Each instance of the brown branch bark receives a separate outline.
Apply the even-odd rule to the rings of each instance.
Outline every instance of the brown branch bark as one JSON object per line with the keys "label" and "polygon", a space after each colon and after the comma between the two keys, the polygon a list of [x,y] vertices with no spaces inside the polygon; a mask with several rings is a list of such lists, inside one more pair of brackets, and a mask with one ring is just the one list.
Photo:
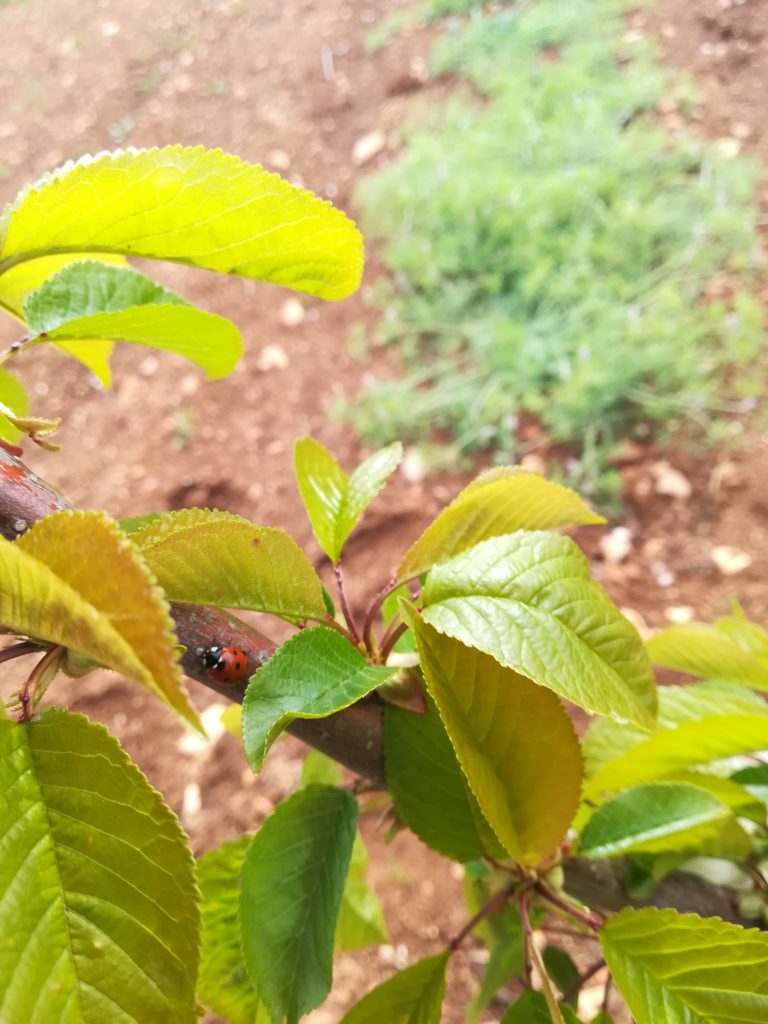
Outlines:
{"label": "brown branch bark", "polygon": [[[609,860],[574,859],[564,864],[566,892],[590,906],[614,911],[626,906],[670,907],[684,913],[692,912],[754,927],[754,922],[740,919],[734,895],[695,876],[678,871],[666,877],[647,899],[634,899],[628,896],[625,884],[626,866],[621,858]],[[296,721],[288,728],[292,733],[329,756],[380,786],[386,786],[383,751],[382,706],[373,701],[365,701],[324,719]],[[255,670],[275,649],[275,645],[267,636],[228,613],[215,608],[176,604],[171,606],[179,640],[187,649],[181,662],[188,676],[233,701],[242,702],[245,689],[243,684],[223,685],[207,677],[200,655],[202,650],[214,643],[232,644],[248,652],[251,669]],[[56,510],[71,507],[64,497],[34,474],[15,456],[0,446],[0,534],[13,541],[39,518]]]}

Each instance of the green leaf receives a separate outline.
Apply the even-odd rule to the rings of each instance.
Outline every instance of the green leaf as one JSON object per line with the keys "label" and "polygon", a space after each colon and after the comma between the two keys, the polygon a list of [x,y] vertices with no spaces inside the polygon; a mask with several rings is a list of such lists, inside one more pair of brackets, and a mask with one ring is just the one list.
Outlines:
{"label": "green leaf", "polygon": [[585,857],[610,857],[632,852],[659,852],[697,849],[706,840],[717,834],[724,822],[733,818],[730,809],[705,791],[693,785],[664,782],[633,787],[608,800],[594,812],[586,824],[581,837],[580,854]]}
{"label": "green leaf", "polygon": [[[768,706],[762,698],[737,684],[709,681],[680,686],[663,686],[658,688],[659,706],[657,725],[667,730],[688,721],[695,721],[717,714],[768,714]],[[582,741],[587,777],[593,775],[606,761],[611,760],[648,738],[648,733],[628,723],[619,723],[607,718],[600,718],[592,721]]]}
{"label": "green leaf", "polygon": [[618,757],[603,764],[585,786],[584,794],[586,798],[598,797],[600,793],[617,791],[634,785],[666,779],[682,771],[703,766],[724,758],[768,748],[768,718],[764,715],[737,715],[713,715],[699,721],[687,722],[675,728],[658,732]]}
{"label": "green leaf", "polygon": [[698,676],[718,678],[744,684],[753,688],[768,691],[768,650],[765,657],[758,657],[748,646],[738,643],[736,637],[716,625],[707,625],[700,623],[691,623],[686,625],[672,626],[652,636],[646,643],[650,657],[657,664]]}
{"label": "green leaf", "polygon": [[163,1021],[191,1024],[197,1020],[194,995],[199,951],[199,917],[192,856],[178,821],[105,729],[60,709],[50,709],[24,726],[0,720],[0,893],[0,931],[4,955],[0,959],[0,1019],[11,1022]]}
{"label": "green leaf", "polygon": [[478,651],[442,634],[419,619],[417,614],[403,603],[407,618],[416,633],[423,672],[461,766],[480,808],[502,843],[518,863],[537,864],[561,842],[579,804],[582,768],[579,744],[569,718],[557,697]]}
{"label": "green leaf", "polygon": [[325,611],[320,580],[305,555],[290,536],[280,529],[260,527],[232,513],[197,509],[187,509],[161,515],[148,526],[130,535],[171,601],[268,612],[294,622],[309,618],[324,618]]}
{"label": "green leaf", "polygon": [[517,467],[497,467],[482,474],[465,488],[451,504],[447,506],[407,552],[397,571],[398,579],[410,579],[420,575],[437,563],[445,561],[485,540],[520,530],[545,530],[572,525],[606,522],[603,518],[592,513],[576,493],[537,474],[528,472]]}
{"label": "green leaf", "polygon": [[254,771],[260,771],[269,747],[294,718],[313,719],[325,717],[351,705],[365,696],[396,672],[396,668],[369,665],[359,650],[337,632],[327,627],[320,626],[297,633],[287,641],[254,676],[246,692],[243,704],[243,732],[246,757]]}
{"label": "green leaf", "polygon": [[312,785],[339,786],[342,782],[342,774],[339,764],[331,758],[314,749],[309,749],[306,754],[302,763],[301,782],[302,789]]}
{"label": "green leaf", "polygon": [[[501,1024],[553,1024],[544,994],[528,988],[505,1012],[501,1020]],[[561,1004],[559,1008],[565,1024],[579,1024],[579,1020],[569,1007]]]}
{"label": "green leaf", "polygon": [[567,1000],[567,1004],[577,1010],[579,985],[581,975],[573,960],[566,951],[556,946],[548,945],[542,952],[542,961],[549,977],[563,995],[573,989],[573,995]]}
{"label": "green leaf", "polygon": [[0,438],[12,444],[16,444],[22,436],[22,431],[3,412],[4,408],[16,417],[24,417],[28,414],[29,404],[27,392],[19,380],[4,369],[0,367]]}
{"label": "green leaf", "polygon": [[589,711],[629,720],[643,727],[652,727],[656,705],[655,685],[645,650],[637,631],[619,612],[600,586],[590,579],[588,561],[570,539],[542,532],[520,532],[483,542],[431,571],[423,592],[424,620],[441,632],[486,653],[499,662]]}
{"label": "green leaf", "polygon": [[[63,268],[26,297],[24,314],[36,340],[46,342],[100,342],[105,339],[147,346],[179,354],[201,366],[209,378],[223,377],[230,373],[242,354],[243,346],[238,330],[228,319],[196,309],[175,293],[160,286],[136,270],[92,261],[81,261]],[[82,343],[80,353],[87,347]]]}
{"label": "green leaf", "polygon": [[768,764],[760,764],[746,767],[737,771],[731,776],[731,780],[735,782],[764,803],[768,803]]}
{"label": "green leaf", "polygon": [[123,532],[130,535],[149,526],[163,515],[163,513],[148,513],[146,514],[123,518],[118,521],[118,525]]}
{"label": "green leaf", "polygon": [[338,562],[341,550],[363,511],[377,495],[402,458],[402,445],[396,443],[378,451],[364,461],[348,476],[328,450],[311,436],[297,440],[294,451],[294,463],[299,488],[314,534],[321,548],[334,563]]}
{"label": "green leaf", "polygon": [[335,928],[356,829],[357,806],[353,797],[336,788],[312,786],[293,795],[265,820],[246,854],[241,874],[240,913],[241,935],[247,968],[274,1022],[286,1018],[292,1024],[322,1002],[330,991]]}
{"label": "green leaf", "polygon": [[445,990],[445,971],[449,955],[448,951],[422,960],[399,972],[372,990],[343,1017],[340,1024],[440,1024],[441,1008]]}
{"label": "green leaf", "polygon": [[19,264],[43,255],[107,252],[161,259],[280,284],[328,299],[340,299],[357,289],[362,271],[362,239],[352,223],[331,205],[263,170],[217,150],[174,146],[157,149],[116,151],[67,163],[24,190],[4,209],[0,226],[0,275]]}
{"label": "green leaf", "polygon": [[505,854],[486,822],[464,778],[451,743],[433,700],[428,695],[426,714],[420,715],[388,703],[384,710],[384,746],[387,782],[397,815],[427,846],[446,857],[462,862],[478,859],[490,854]]}
{"label": "green leaf", "polygon": [[608,921],[600,935],[605,959],[618,986],[638,1024],[763,1024],[768,1018],[768,933],[747,929],[715,919],[703,919],[694,914],[680,915],[669,909],[647,908],[639,911],[625,909]]}
{"label": "green leaf", "polygon": [[251,836],[245,835],[204,854],[198,862],[198,877],[202,900],[202,945],[200,971],[197,990],[199,998],[209,1007],[232,1024],[270,1024],[270,1019],[246,970],[240,939],[238,917],[238,891],[239,877],[244,857],[251,841]]}
{"label": "green leaf", "polygon": [[39,288],[46,280],[67,266],[86,260],[121,266],[126,266],[125,257],[113,254],[84,252],[80,253],[36,257],[5,271],[0,277],[0,307],[19,321],[25,323],[24,304],[28,295]]}
{"label": "green leaf", "polygon": [[472,1024],[480,1014],[491,1002],[498,991],[514,976],[521,975],[524,969],[524,935],[519,913],[515,907],[506,906],[503,913],[491,916],[487,923],[493,927],[488,941],[489,957],[484,969],[479,992],[467,1006],[467,1020]]}
{"label": "green leaf", "polygon": [[368,859],[367,849],[358,831],[353,845],[349,869],[340,908],[336,929],[334,945],[337,951],[348,951],[358,949],[378,943],[388,943],[390,939],[384,919],[381,904],[375,892],[365,881]]}
{"label": "green leaf", "polygon": [[65,647],[77,655],[135,679],[162,699],[198,730],[203,728],[184,690],[176,655],[174,629],[167,603],[142,559],[114,522],[100,512],[58,511],[40,521],[13,543],[0,539],[0,621],[13,631]]}

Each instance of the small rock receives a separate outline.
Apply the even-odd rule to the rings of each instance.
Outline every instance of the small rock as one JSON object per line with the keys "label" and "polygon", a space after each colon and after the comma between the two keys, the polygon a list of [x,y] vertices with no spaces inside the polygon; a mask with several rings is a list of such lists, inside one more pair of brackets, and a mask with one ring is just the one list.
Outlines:
{"label": "small rock", "polygon": [[675,582],[676,578],[664,561],[656,561],[650,564],[649,569],[655,580],[658,586],[665,588],[671,587]]}
{"label": "small rock", "polygon": [[258,357],[257,364],[258,369],[263,372],[268,372],[275,369],[285,369],[289,364],[288,356],[280,345],[276,344],[270,344],[263,347]]}
{"label": "small rock", "polygon": [[266,162],[272,167],[281,171],[289,170],[291,162],[289,154],[285,151],[281,149],[271,149],[266,156]]}
{"label": "small rock", "polygon": [[201,792],[199,784],[195,782],[190,782],[185,785],[183,792],[181,815],[181,819],[187,819],[194,816],[199,813],[202,807]]}
{"label": "small rock", "polygon": [[400,471],[408,483],[419,483],[425,478],[427,471],[427,467],[424,458],[417,448],[408,448],[406,451],[400,467]]}
{"label": "small rock", "polygon": [[716,141],[717,148],[722,156],[727,159],[733,159],[740,153],[741,147],[741,142],[737,139],[730,137],[724,137]]}
{"label": "small rock", "polygon": [[374,158],[385,148],[386,142],[386,138],[384,132],[380,129],[376,129],[357,139],[353,146],[352,157],[354,164],[359,167],[364,165]]}
{"label": "small rock", "polygon": [[665,618],[670,622],[674,624],[685,624],[692,621],[695,615],[695,611],[693,607],[686,605],[676,605],[666,608],[664,611]]}
{"label": "small rock", "polygon": [[711,494],[718,494],[723,490],[736,490],[745,487],[747,483],[745,475],[736,462],[725,461],[716,465],[711,472],[708,487]]}
{"label": "small rock", "polygon": [[525,470],[543,475],[547,474],[548,465],[543,457],[535,453],[531,452],[523,456],[520,460],[519,464]]}
{"label": "small rock", "polygon": [[651,465],[650,471],[655,481],[655,493],[685,500],[691,497],[692,487],[688,479],[678,470],[673,467],[667,462],[662,460]]}
{"label": "small rock", "polygon": [[746,552],[740,549],[729,546],[716,546],[712,548],[711,555],[712,560],[723,575],[734,575],[740,573],[752,564],[752,557]]}
{"label": "small rock", "polygon": [[626,526],[617,526],[600,539],[600,546],[604,559],[610,564],[617,564],[624,560],[630,553],[632,549],[632,533]]}
{"label": "small rock", "polygon": [[304,307],[300,300],[292,296],[284,302],[281,308],[279,316],[280,321],[283,326],[294,328],[299,325],[304,321],[306,314]]}
{"label": "small rock", "polygon": [[121,27],[119,23],[115,21],[106,21],[101,24],[101,34],[106,38],[110,38],[119,35],[121,31]]}
{"label": "small rock", "polygon": [[157,357],[153,355],[149,355],[142,360],[138,368],[140,374],[147,377],[151,377],[156,373],[159,366],[159,361]]}

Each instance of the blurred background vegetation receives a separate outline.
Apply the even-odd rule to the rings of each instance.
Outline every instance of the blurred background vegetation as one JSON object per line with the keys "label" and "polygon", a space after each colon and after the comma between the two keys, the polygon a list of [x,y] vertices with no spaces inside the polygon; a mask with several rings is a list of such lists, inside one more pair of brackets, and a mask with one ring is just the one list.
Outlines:
{"label": "blurred background vegetation", "polygon": [[[465,12],[469,17],[447,19],[430,57],[431,76],[452,75],[458,84],[445,104],[415,106],[397,161],[363,180],[358,190],[363,230],[381,245],[388,271],[372,291],[371,301],[382,313],[376,336],[355,342],[362,355],[371,345],[392,344],[403,369],[396,379],[375,379],[364,396],[343,407],[366,443],[381,444],[396,437],[421,443],[428,465],[456,467],[483,450],[498,462],[512,461],[534,451],[546,451],[560,477],[604,503],[619,494],[620,477],[611,464],[625,440],[667,437],[706,445],[728,434],[728,415],[748,413],[755,405],[761,376],[750,371],[761,349],[762,311],[751,293],[760,265],[753,197],[757,169],[745,159],[695,138],[690,129],[695,97],[691,84],[660,64],[649,41],[627,27],[627,0],[543,0],[482,8],[465,0],[429,0],[378,29],[370,45],[379,46],[405,23]],[[665,105],[679,113],[674,134],[659,124],[658,110]]]}

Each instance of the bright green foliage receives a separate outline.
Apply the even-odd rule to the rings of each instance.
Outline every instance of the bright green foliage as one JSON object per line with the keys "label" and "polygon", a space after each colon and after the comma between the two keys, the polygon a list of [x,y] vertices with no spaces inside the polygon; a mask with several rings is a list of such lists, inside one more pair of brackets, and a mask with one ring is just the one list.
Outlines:
{"label": "bright green foliage", "polygon": [[24,322],[24,304],[28,296],[40,287],[46,280],[66,267],[82,261],[87,260],[119,266],[126,266],[126,259],[122,256],[106,253],[87,253],[58,255],[41,256],[6,270],[0,277],[0,308],[18,320]]}
{"label": "bright green foliage", "polygon": [[[14,425],[13,418],[26,416],[29,404],[26,390],[18,379],[0,367],[0,439],[16,445],[23,432]],[[11,414],[11,419],[5,413]]]}
{"label": "bright green foliage", "polygon": [[747,790],[764,803],[768,803],[768,764],[748,766],[732,774],[731,779]]}
{"label": "bright green foliage", "polygon": [[260,527],[232,513],[197,509],[189,509],[164,514],[131,536],[171,601],[268,612],[291,621],[326,617],[320,581],[309,561],[290,536],[280,529]]}
{"label": "bright green foliage", "polygon": [[431,571],[423,592],[424,620],[440,631],[488,654],[504,665],[551,689],[590,712],[616,716],[650,728],[656,708],[655,686],[646,654],[637,631],[619,612],[600,586],[590,579],[587,559],[570,539],[544,532],[519,532],[485,541]]}
{"label": "bright green foliage", "polygon": [[664,782],[631,787],[608,800],[593,813],[581,834],[580,853],[586,857],[609,857],[631,852],[697,851],[710,839],[717,836],[725,822],[733,821],[730,809],[704,790],[691,784],[669,783]]}
{"label": "bright green foliage", "polygon": [[368,854],[362,838],[358,831],[353,844],[348,874],[339,911],[334,943],[335,949],[339,951],[348,951],[362,948],[370,945],[389,942],[390,938],[386,927],[380,902],[376,894],[365,881],[368,859]]}
{"label": "bright green foliage", "polygon": [[638,1024],[762,1024],[768,1019],[768,933],[749,930],[714,919],[702,919],[695,915],[680,915],[673,911],[647,908],[639,911],[625,909],[608,921],[600,936],[605,959],[632,1013]]}
{"label": "bright green foliage", "polygon": [[356,829],[357,806],[353,797],[333,787],[309,786],[282,803],[262,825],[246,854],[241,873],[240,916],[241,934],[247,969],[275,1024],[287,1017],[288,1024],[295,1024],[301,1016],[318,1006],[330,991],[333,948],[336,924]]}
{"label": "bright green foliage", "polygon": [[[673,728],[687,721],[698,721],[712,715],[725,714],[768,714],[768,705],[758,696],[738,684],[718,682],[701,682],[682,687],[676,686],[663,686],[658,689],[659,705],[657,725],[662,729]],[[600,718],[591,722],[582,742],[587,778],[591,777],[605,762],[618,756],[647,738],[647,733],[627,723],[620,723],[607,718]]]}
{"label": "bright green foliage", "polygon": [[424,674],[475,798],[501,842],[517,862],[536,865],[561,842],[579,804],[582,770],[578,740],[566,712],[555,695],[498,664],[494,659],[441,634],[419,620],[415,614],[408,617],[416,633]]}
{"label": "bright green foliage", "polygon": [[303,630],[288,640],[254,676],[245,696],[243,707],[243,732],[246,755],[253,771],[260,771],[269,747],[294,718],[308,719],[325,717],[350,705],[365,696],[396,672],[395,668],[370,665],[359,651],[343,636],[328,627],[320,626]]}
{"label": "bright green foliage", "polygon": [[81,360],[91,343],[96,343],[97,360],[91,367],[107,386],[110,380],[104,377],[99,359],[104,339],[123,341],[177,353],[201,366],[209,378],[222,377],[230,373],[244,350],[238,329],[228,319],[196,309],[175,293],[163,288],[135,270],[93,261],[79,261],[59,271],[25,299],[24,314],[34,340],[59,343],[60,348],[76,343]]}
{"label": "bright green foliage", "polygon": [[295,469],[300,492],[317,541],[333,563],[338,562],[341,550],[363,511],[379,492],[402,458],[402,447],[399,442],[378,451],[364,461],[348,476],[328,450],[312,437],[307,436],[297,441],[294,450]]}
{"label": "bright green foliage", "polygon": [[444,856],[463,862],[478,859],[488,854],[501,855],[505,854],[484,818],[460,768],[452,745],[433,700],[428,697],[426,714],[420,715],[389,704],[384,710],[384,746],[388,788],[398,817],[428,846]]}
{"label": "bright green foliage", "polygon": [[[521,408],[538,417],[548,437],[582,446],[581,463],[566,470],[589,493],[619,488],[620,478],[606,463],[612,448],[634,423],[681,424],[717,437],[723,368],[751,363],[762,351],[760,304],[741,294],[730,303],[706,301],[706,285],[719,270],[748,267],[756,248],[753,172],[746,160],[725,160],[714,148],[677,130],[672,138],[651,117],[659,98],[681,92],[654,58],[649,42],[625,39],[627,0],[540,0],[528,4],[499,5],[492,14],[474,16],[443,34],[432,60],[432,71],[464,74],[474,86],[444,104],[424,104],[419,125],[408,132],[402,158],[361,181],[359,193],[367,235],[385,239],[385,257],[395,283],[377,292],[383,340],[396,342],[409,376],[376,382],[364,406],[357,399],[350,413],[366,440],[432,438],[436,429],[448,429],[454,438],[452,457],[483,447],[508,458],[521,450],[517,430]],[[760,375],[737,376],[736,395],[755,394]]]}
{"label": "bright green foliage", "polygon": [[[368,855],[362,837],[358,831],[353,845],[349,869],[338,917],[335,939],[335,948],[340,951],[357,949],[375,943],[388,942],[389,938],[379,900],[374,891],[365,883]],[[303,788],[312,785],[339,786],[343,780],[338,763],[315,750],[310,750],[305,757],[302,766],[301,784]]]}
{"label": "bright green foliage", "polygon": [[[552,1017],[548,1008],[545,996],[541,993],[528,988],[505,1012],[501,1020],[501,1024],[553,1024]],[[560,1004],[559,1008],[564,1024],[579,1024],[578,1018],[568,1006]]]}
{"label": "bright green foliage", "polygon": [[192,858],[186,840],[175,817],[105,729],[60,709],[52,709],[23,726],[0,720],[0,842],[3,851],[0,860],[0,927],[3,955],[0,959],[0,1019],[7,1022],[94,1024],[118,1020],[127,1024],[192,1024],[197,1020],[194,995],[199,951],[199,916]]}
{"label": "bright green foliage", "polygon": [[43,255],[107,252],[161,259],[284,285],[328,299],[339,299],[357,289],[362,268],[362,240],[349,220],[325,202],[263,170],[217,150],[173,146],[160,149],[117,151],[68,163],[22,191],[4,210],[0,224],[0,275],[19,264]]}
{"label": "bright green foliage", "polygon": [[445,990],[445,972],[449,954],[445,952],[422,960],[395,975],[372,990],[345,1015],[339,1024],[440,1024],[441,1008]]}
{"label": "bright green foliage", "polygon": [[724,618],[712,625],[696,623],[670,627],[652,636],[646,643],[652,660],[661,665],[698,676],[713,677],[741,683],[759,690],[768,691],[768,635],[753,624],[734,618]]}
{"label": "bright green foliage", "polygon": [[88,660],[117,671],[137,681],[161,698],[196,728],[202,728],[183,688],[168,605],[141,557],[112,520],[102,513],[61,511],[42,519],[13,544],[0,538],[0,622],[12,630],[63,647]]}
{"label": "bright green foliage", "polygon": [[204,1003],[232,1024],[269,1024],[270,1019],[246,970],[240,940],[238,918],[239,876],[244,857],[252,838],[248,834],[204,854],[198,862],[198,879],[201,893],[202,933],[201,963],[197,989],[198,996]]}
{"label": "bright green foliage", "polygon": [[605,762],[585,786],[585,796],[589,798],[597,797],[601,792],[614,792],[633,785],[667,779],[682,771],[702,767],[720,759],[768,748],[768,715],[734,715],[713,715],[699,721],[687,722],[674,729],[661,730],[615,759]]}
{"label": "bright green foliage", "polygon": [[541,530],[579,524],[604,522],[603,518],[593,514],[578,495],[569,489],[548,481],[538,474],[529,473],[515,467],[499,467],[483,473],[465,488],[451,504],[447,506],[407,552],[398,569],[399,579],[408,579],[421,575],[437,563],[445,561],[484,540],[519,530]]}

